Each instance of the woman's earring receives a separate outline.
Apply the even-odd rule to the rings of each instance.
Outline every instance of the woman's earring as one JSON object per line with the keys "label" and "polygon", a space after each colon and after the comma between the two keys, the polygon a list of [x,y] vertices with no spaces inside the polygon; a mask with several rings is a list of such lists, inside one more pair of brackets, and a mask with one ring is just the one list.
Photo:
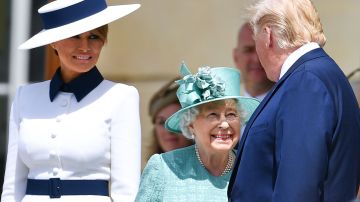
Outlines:
{"label": "woman's earring", "polygon": [[193,130],[191,133],[191,137],[194,141],[195,137],[195,134]]}
{"label": "woman's earring", "polygon": [[191,139],[194,139],[195,138],[194,134],[194,130],[191,128],[189,128],[189,130],[191,134]]}

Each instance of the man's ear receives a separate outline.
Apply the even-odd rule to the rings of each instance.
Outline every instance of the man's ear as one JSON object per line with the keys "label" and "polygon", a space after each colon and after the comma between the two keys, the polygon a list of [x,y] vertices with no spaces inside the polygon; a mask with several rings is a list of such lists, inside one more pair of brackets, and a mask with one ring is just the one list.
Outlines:
{"label": "man's ear", "polygon": [[235,64],[238,62],[237,52],[239,51],[238,48],[234,48],[233,50],[233,54],[232,57],[233,55],[233,60]]}
{"label": "man's ear", "polygon": [[270,27],[266,26],[263,29],[264,34],[266,35],[265,40],[265,44],[266,48],[270,48],[274,46],[274,35],[273,31]]}

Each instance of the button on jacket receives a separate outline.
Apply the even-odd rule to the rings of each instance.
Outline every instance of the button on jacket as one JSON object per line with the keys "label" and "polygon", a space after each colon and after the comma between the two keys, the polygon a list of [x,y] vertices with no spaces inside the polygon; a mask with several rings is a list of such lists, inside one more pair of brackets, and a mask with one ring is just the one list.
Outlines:
{"label": "button on jacket", "polygon": [[102,80],[96,87],[78,101],[74,93],[58,91],[52,102],[49,97],[50,80],[25,86],[19,88],[12,106],[10,121],[7,163],[2,198],[2,202],[32,202],[55,201],[48,196],[30,195],[25,195],[27,179],[40,179],[59,178],[64,180],[91,179],[109,180],[111,198],[104,196],[62,196],[57,201],[84,201],[88,202],[133,201],[138,189],[140,174],[140,164],[141,136],[139,116],[139,96],[137,91],[134,87],[123,84],[117,84],[107,80]]}

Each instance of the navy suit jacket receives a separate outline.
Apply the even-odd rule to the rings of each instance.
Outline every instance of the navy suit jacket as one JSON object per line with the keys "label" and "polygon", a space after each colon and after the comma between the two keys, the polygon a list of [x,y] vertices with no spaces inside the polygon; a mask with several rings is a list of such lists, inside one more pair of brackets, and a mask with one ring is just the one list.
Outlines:
{"label": "navy suit jacket", "polygon": [[360,116],[356,99],[349,82],[337,64],[326,54],[322,48],[318,48],[307,53],[297,60],[284,76],[279,80],[258,107],[247,124],[238,148],[237,158],[228,189],[228,196],[230,201],[253,202],[313,202],[324,201],[345,202],[355,198],[357,192],[360,176]]}

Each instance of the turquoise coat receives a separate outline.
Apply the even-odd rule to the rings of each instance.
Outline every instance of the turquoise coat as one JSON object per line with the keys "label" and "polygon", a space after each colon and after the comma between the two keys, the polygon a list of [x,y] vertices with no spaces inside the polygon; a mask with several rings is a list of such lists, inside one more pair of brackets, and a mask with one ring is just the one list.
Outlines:
{"label": "turquoise coat", "polygon": [[198,201],[215,202],[228,201],[226,193],[231,172],[228,173],[223,176],[213,176],[201,165],[196,156],[194,145],[188,147],[161,154],[156,154],[151,157],[144,170],[141,179],[140,187],[135,201],[138,202],[149,201],[154,202],[158,201],[171,202],[182,202]]}

